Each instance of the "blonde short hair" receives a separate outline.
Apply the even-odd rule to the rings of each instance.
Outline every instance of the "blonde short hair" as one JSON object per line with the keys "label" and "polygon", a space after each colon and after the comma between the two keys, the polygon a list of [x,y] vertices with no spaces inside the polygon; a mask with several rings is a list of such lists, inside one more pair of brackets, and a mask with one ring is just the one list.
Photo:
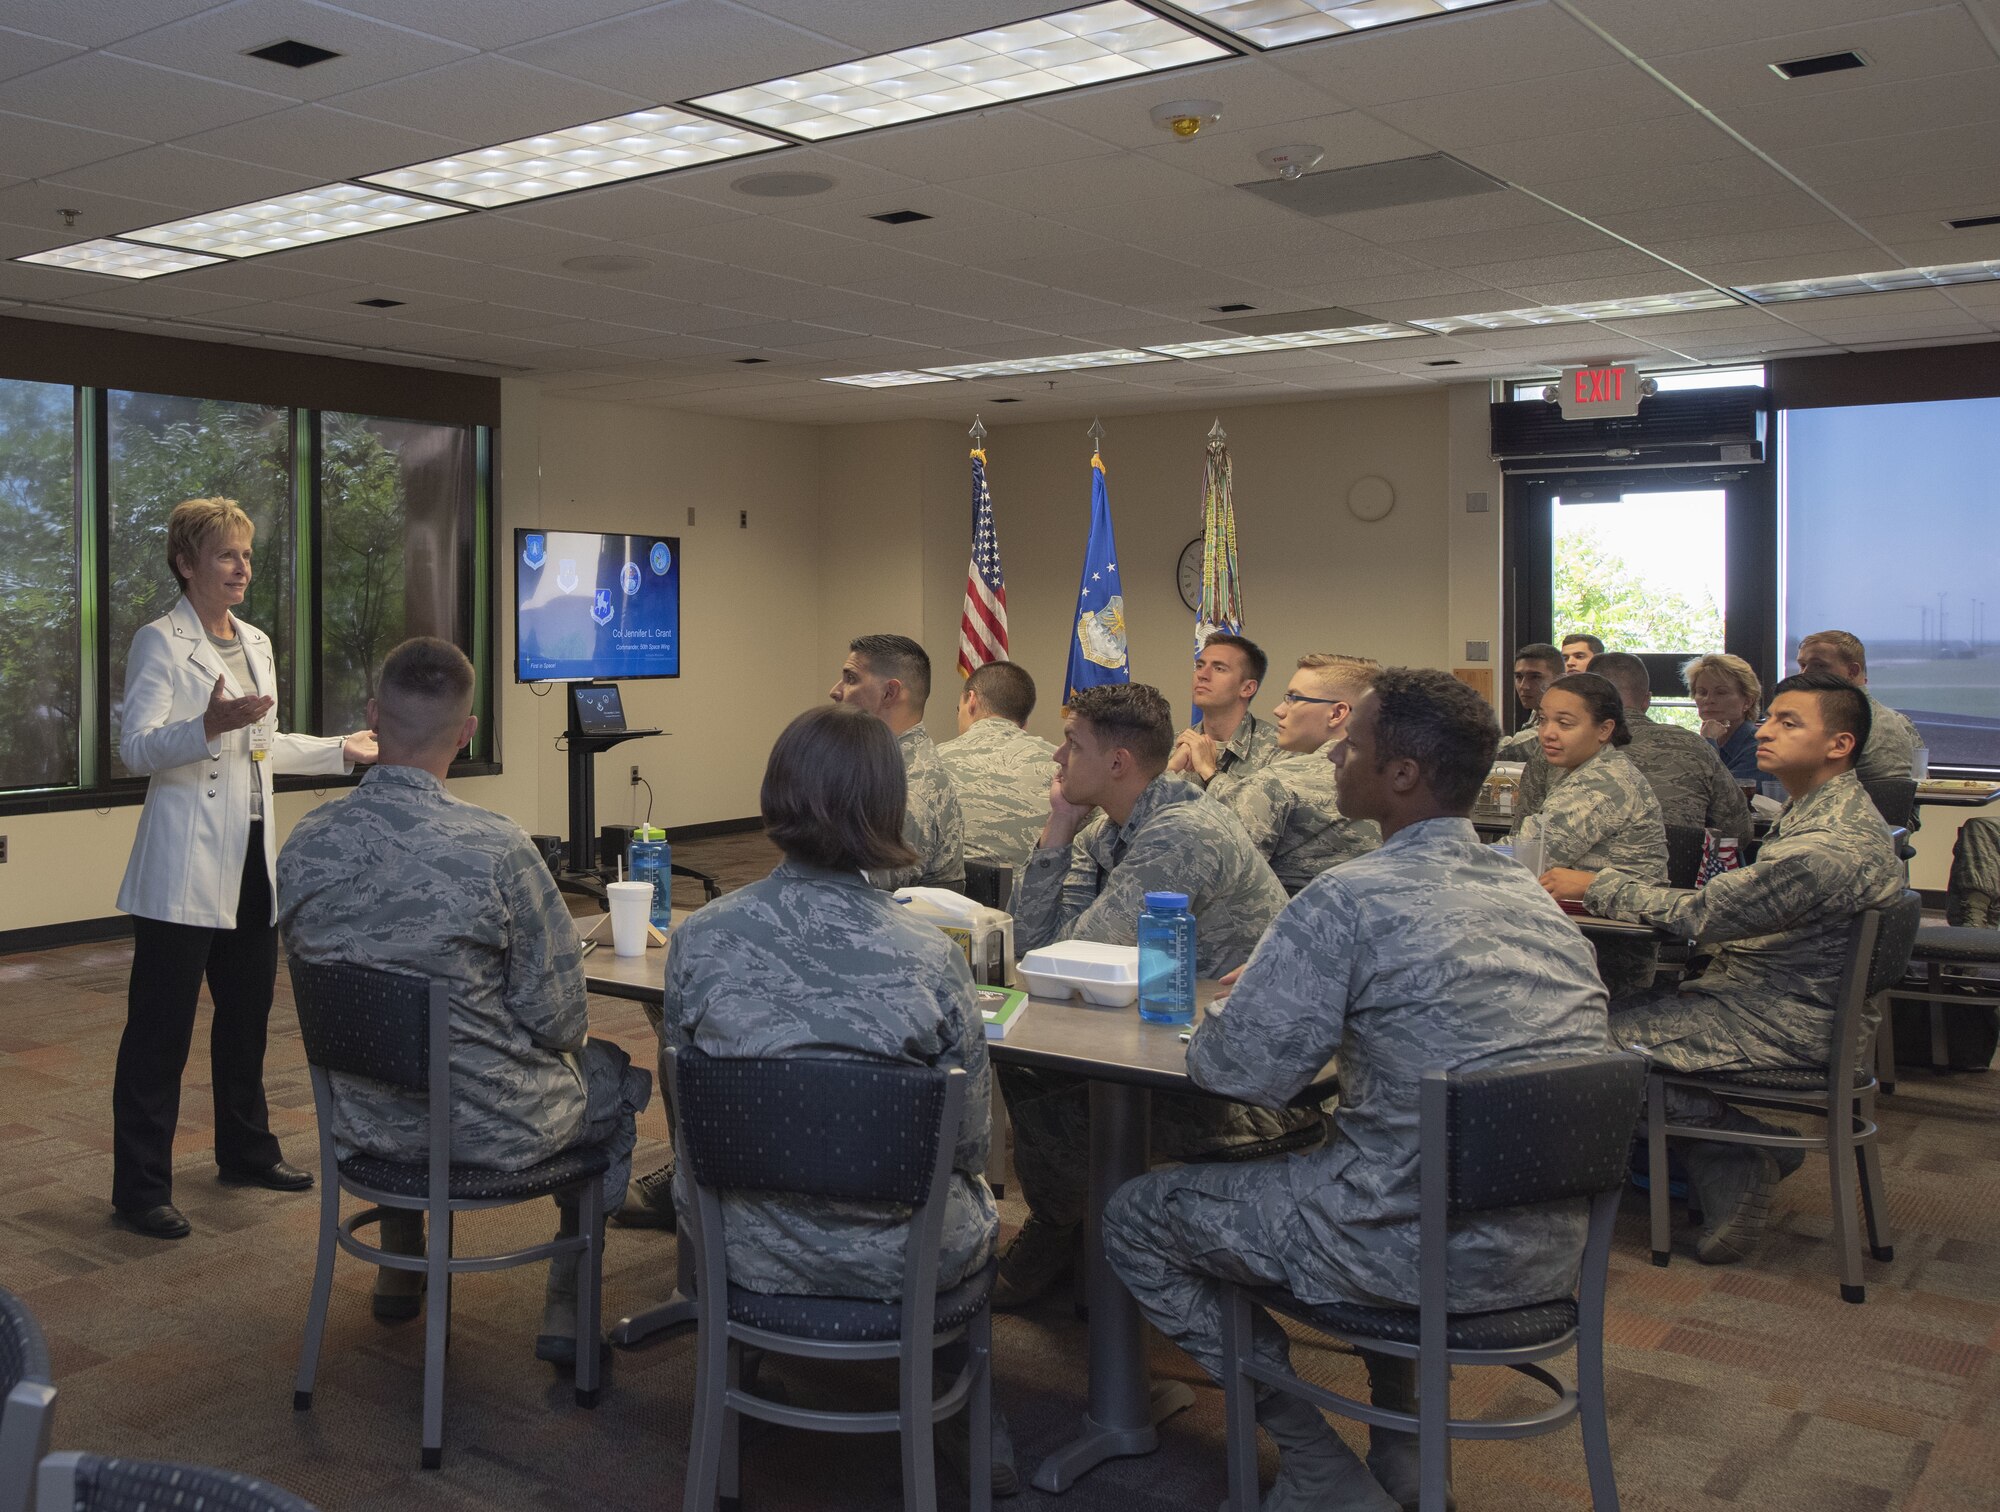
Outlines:
{"label": "blonde short hair", "polygon": [[1375,674],[1381,670],[1381,664],[1373,659],[1326,652],[1304,654],[1297,662],[1298,669],[1315,672],[1323,684],[1358,696],[1367,690]]}
{"label": "blonde short hair", "polygon": [[186,500],[175,507],[169,517],[165,549],[169,568],[184,592],[188,583],[179,566],[182,556],[197,561],[205,548],[218,537],[254,539],[254,523],[235,500],[219,497]]}
{"label": "blonde short hair", "polygon": [[1705,673],[1712,673],[1730,683],[1750,704],[1750,718],[1756,718],[1761,708],[1761,682],[1751,665],[1740,657],[1725,653],[1712,653],[1693,658],[1682,667],[1681,673],[1684,685],[1692,694],[1694,679]]}
{"label": "blonde short hair", "polygon": [[1862,641],[1851,633],[1841,630],[1825,630],[1806,635],[1800,641],[1799,650],[1802,655],[1808,647],[1819,646],[1829,649],[1845,663],[1866,671],[1866,652]]}

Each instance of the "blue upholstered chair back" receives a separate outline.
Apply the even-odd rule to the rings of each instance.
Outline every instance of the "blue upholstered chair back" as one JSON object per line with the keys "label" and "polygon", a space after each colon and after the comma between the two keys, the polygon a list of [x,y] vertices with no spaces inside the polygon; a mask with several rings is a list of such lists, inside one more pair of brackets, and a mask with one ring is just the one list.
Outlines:
{"label": "blue upholstered chair back", "polygon": [[311,963],[295,956],[288,959],[307,1062],[324,1070],[368,1078],[422,1093],[430,1089],[430,981],[423,977],[342,963]]}
{"label": "blue upholstered chair back", "polygon": [[1448,1201],[1451,1211],[1462,1212],[1518,1207],[1614,1191],[1623,1185],[1632,1136],[1643,1107],[1645,1063],[1630,1055],[1592,1055],[1531,1062],[1464,1074],[1432,1073],[1425,1078],[1424,1098],[1442,1102],[1442,1121],[1448,1156]]}
{"label": "blue upholstered chair back", "polygon": [[55,1397],[49,1353],[42,1332],[25,1304],[10,1292],[0,1288],[0,1512],[28,1512],[33,1503],[36,1467],[47,1451]]}
{"label": "blue upholstered chair back", "polygon": [[1906,778],[1863,779],[1863,786],[1884,820],[1892,827],[1908,828],[1912,822],[1918,785],[1914,779]]}
{"label": "blue upholstered chair back", "polygon": [[919,1205],[930,1196],[947,1102],[948,1079],[965,1073],[835,1058],[719,1058],[688,1048],[678,1052],[676,1116],[683,1158],[698,1185],[717,1191],[748,1190]]}
{"label": "blue upholstered chair back", "polygon": [[0,1287],[0,1398],[24,1381],[45,1384],[51,1380],[51,1363],[45,1340],[37,1323],[25,1304],[11,1292]]}
{"label": "blue upholstered chair back", "polygon": [[205,1512],[317,1512],[313,1505],[290,1493],[246,1475],[198,1466],[74,1453],[48,1456],[40,1471],[39,1489],[42,1506],[77,1512],[168,1512],[172,1509]]}
{"label": "blue upholstered chair back", "polygon": [[1666,839],[1668,883],[1674,888],[1691,889],[1696,885],[1704,852],[1707,830],[1698,826],[1667,824],[1665,828]]}
{"label": "blue upholstered chair back", "polygon": [[1882,992],[1901,981],[1907,970],[1918,930],[1922,921],[1920,895],[1907,889],[1898,900],[1880,911],[1880,921],[1872,951],[1866,989],[1869,997]]}

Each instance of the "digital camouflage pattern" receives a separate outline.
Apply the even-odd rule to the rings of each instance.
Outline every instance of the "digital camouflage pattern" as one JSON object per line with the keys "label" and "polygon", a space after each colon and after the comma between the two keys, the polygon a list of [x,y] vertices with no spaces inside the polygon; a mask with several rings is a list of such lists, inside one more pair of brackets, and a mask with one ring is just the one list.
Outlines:
{"label": "digital camouflage pattern", "polygon": [[[1724,765],[1714,745],[1695,732],[1652,720],[1647,714],[1627,712],[1625,717],[1633,739],[1623,752],[1648,780],[1657,800],[1664,824],[1708,829],[1740,841],[1752,838],[1752,818],[1740,785]],[[1568,774],[1552,766],[1537,748],[1526,763],[1517,800],[1517,816],[1540,812],[1551,789]]]}
{"label": "digital camouflage pattern", "polygon": [[965,859],[1009,866],[1018,874],[1036,844],[1048,816],[1048,793],[1055,771],[1053,745],[1005,719],[991,716],[975,722],[965,733],[935,748],[958,798],[963,817]]}
{"label": "digital camouflage pattern", "polygon": [[[1538,816],[1546,867],[1573,867],[1592,871],[1616,865],[1650,882],[1664,884],[1668,881],[1666,840],[1660,806],[1649,782],[1622,748],[1608,746],[1553,784]],[[1645,991],[1651,985],[1657,969],[1657,945],[1648,938],[1607,938],[1594,941],[1602,977],[1613,1000]],[[1524,821],[1518,815],[1513,828],[1519,835]]]}
{"label": "digital camouflage pattern", "polygon": [[1347,819],[1337,805],[1337,773],[1325,749],[1308,753],[1279,752],[1278,758],[1260,771],[1216,776],[1206,791],[1231,809],[1288,894],[1294,896],[1320,872],[1380,845],[1380,827],[1372,821]]}
{"label": "digital camouflage pattern", "polygon": [[[1016,948],[1026,951],[1067,938],[1133,945],[1146,891],[1186,892],[1196,921],[1197,968],[1201,977],[1218,977],[1243,964],[1287,901],[1285,891],[1232,814],[1179,775],[1162,774],[1142,793],[1123,827],[1101,816],[1079,833],[1071,847],[1037,849],[1015,891]],[[1082,1220],[1087,1184],[1088,1107],[1086,1082],[1068,1073],[1003,1064],[999,1079],[1013,1123],[1015,1167],[1030,1209],[1045,1221],[1065,1227]],[[1153,1100],[1153,1153],[1157,1159],[1185,1160],[1316,1142],[1323,1119],[1316,1110],[1271,1111],[1199,1096],[1156,1094]]]}
{"label": "digital camouflage pattern", "polygon": [[1912,777],[1915,754],[1923,739],[1910,719],[1869,694],[1868,698],[1872,719],[1870,735],[1855,763],[1855,774],[1865,782],[1887,779],[1908,779]]}
{"label": "digital camouflage pattern", "polygon": [[1274,726],[1246,710],[1236,732],[1228,742],[1218,743],[1216,773],[1211,782],[1226,775],[1242,775],[1268,767],[1282,752],[1278,745]]}
{"label": "digital camouflage pattern", "polygon": [[1947,922],[1954,927],[2000,928],[2000,821],[1974,817],[1963,822],[1953,849],[1953,861],[1948,883],[1949,891]]}
{"label": "digital camouflage pattern", "polygon": [[1528,761],[1533,753],[1539,753],[1540,729],[1538,711],[1517,732],[1502,735],[1496,753],[1496,761]]}
{"label": "digital camouflage pattern", "polygon": [[888,891],[907,886],[942,887],[964,891],[964,819],[958,798],[929,732],[920,724],[897,737],[906,770],[906,810],[902,838],[919,854],[916,866],[897,869],[884,880]]}
{"label": "digital camouflage pattern", "polygon": [[[661,1032],[664,1044],[723,1057],[838,1057],[966,1071],[967,1093],[945,1206],[938,1285],[953,1286],[990,1259],[999,1225],[993,1198],[984,1176],[990,1133],[990,1083],[984,1030],[965,958],[940,930],[911,916],[857,873],[827,871],[786,859],[769,877],[706,905],[675,928],[668,949]],[[909,1210],[891,1205],[809,1196],[730,1193],[723,1200],[726,1263],[731,1282],[757,1292],[893,1299],[900,1297]]]}
{"label": "digital camouflage pattern", "polygon": [[[1280,1284],[1309,1304],[1348,1301],[1414,1307],[1418,1293],[1418,1111],[1421,1076],[1430,1069],[1473,1071],[1538,1059],[1610,1051],[1605,996],[1582,934],[1523,868],[1482,845],[1468,820],[1442,817],[1406,827],[1374,851],[1324,873],[1294,899],[1260,945],[1221,1013],[1204,1019],[1188,1051],[1194,1082],[1220,1096],[1281,1108],[1337,1057],[1341,1087],[1330,1140],[1317,1150],[1276,1160],[1155,1172],[1126,1184],[1107,1208],[1102,1232],[1108,1258],[1150,1319],[1214,1375],[1219,1357],[1219,1278]],[[1454,1312],[1510,1307],[1566,1295],[1575,1282],[1587,1222],[1584,1205],[1578,1202],[1464,1216],[1454,1223],[1450,1245],[1450,1306]],[[1253,1342],[1273,1364],[1283,1359],[1283,1335],[1260,1311]]]}
{"label": "digital camouflage pattern", "polygon": [[[487,1169],[522,1170],[579,1143],[610,1142],[615,1161],[604,1187],[614,1207],[625,1193],[637,1113],[648,1103],[652,1078],[609,1042],[587,1039],[587,999],[577,932],[545,863],[525,832],[510,819],[453,797],[435,776],[412,766],[376,766],[352,793],[309,812],[294,828],[278,859],[279,924],[288,952],[308,961],[347,963],[426,976],[451,988],[452,1161]],[[427,1160],[429,1131],[423,1095],[333,1073],[337,1149],[408,1162]]]}
{"label": "digital camouflage pattern", "polygon": [[1854,914],[1896,901],[1906,884],[1886,826],[1855,774],[1847,771],[1785,809],[1749,866],[1721,874],[1693,892],[1670,889],[1617,866],[1601,871],[1586,893],[1586,905],[1597,914],[1663,926],[1714,950],[1709,966],[1677,989],[1616,1004],[1612,1029],[1619,1042],[1668,1067],[1691,1070],[1826,1066],[1837,993]]}

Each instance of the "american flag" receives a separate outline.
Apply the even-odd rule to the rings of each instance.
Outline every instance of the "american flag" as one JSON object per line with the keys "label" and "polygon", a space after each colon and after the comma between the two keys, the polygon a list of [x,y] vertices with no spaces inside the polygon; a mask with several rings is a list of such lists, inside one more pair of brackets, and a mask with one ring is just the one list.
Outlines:
{"label": "american flag", "polygon": [[957,665],[963,677],[987,663],[1007,659],[1009,652],[1006,592],[982,448],[971,451],[973,502],[973,535],[961,622]]}

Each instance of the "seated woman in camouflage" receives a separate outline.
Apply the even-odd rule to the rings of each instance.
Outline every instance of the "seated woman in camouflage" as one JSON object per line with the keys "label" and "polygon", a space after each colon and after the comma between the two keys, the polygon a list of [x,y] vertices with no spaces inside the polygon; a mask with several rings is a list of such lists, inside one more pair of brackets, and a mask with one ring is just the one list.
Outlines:
{"label": "seated woman in camouflage", "polygon": [[[771,876],[703,907],[673,932],[666,965],[662,1043],[725,1057],[835,1056],[966,1071],[967,1095],[946,1204],[937,1286],[948,1290],[988,1263],[999,1231],[995,1201],[984,1177],[990,1135],[989,1074],[984,1030],[966,960],[942,932],[903,909],[862,874],[911,865],[915,851],[904,841],[905,769],[890,727],[857,707],[831,704],[800,715],[782,732],[770,755],[760,794],[766,832],[786,856]],[[727,1268],[732,1282],[753,1292],[900,1299],[908,1212],[882,1204],[798,1196],[733,1194],[725,1198]],[[969,1465],[969,1435],[961,1412],[938,1425],[936,1444],[962,1476]],[[1019,1488],[1004,1426],[995,1410],[993,1489],[1004,1496]],[[940,1360],[949,1379],[961,1361]]]}
{"label": "seated woman in camouflage", "polygon": [[[1632,741],[1618,690],[1608,679],[1586,671],[1557,679],[1542,696],[1540,748],[1553,769],[1550,792],[1538,816],[1545,868],[1601,869],[1612,866],[1652,884],[1668,881],[1665,828],[1658,800],[1649,781],[1622,749]],[[1600,973],[1613,1000],[1650,988],[1657,965],[1657,948],[1649,938],[1595,941]]]}

